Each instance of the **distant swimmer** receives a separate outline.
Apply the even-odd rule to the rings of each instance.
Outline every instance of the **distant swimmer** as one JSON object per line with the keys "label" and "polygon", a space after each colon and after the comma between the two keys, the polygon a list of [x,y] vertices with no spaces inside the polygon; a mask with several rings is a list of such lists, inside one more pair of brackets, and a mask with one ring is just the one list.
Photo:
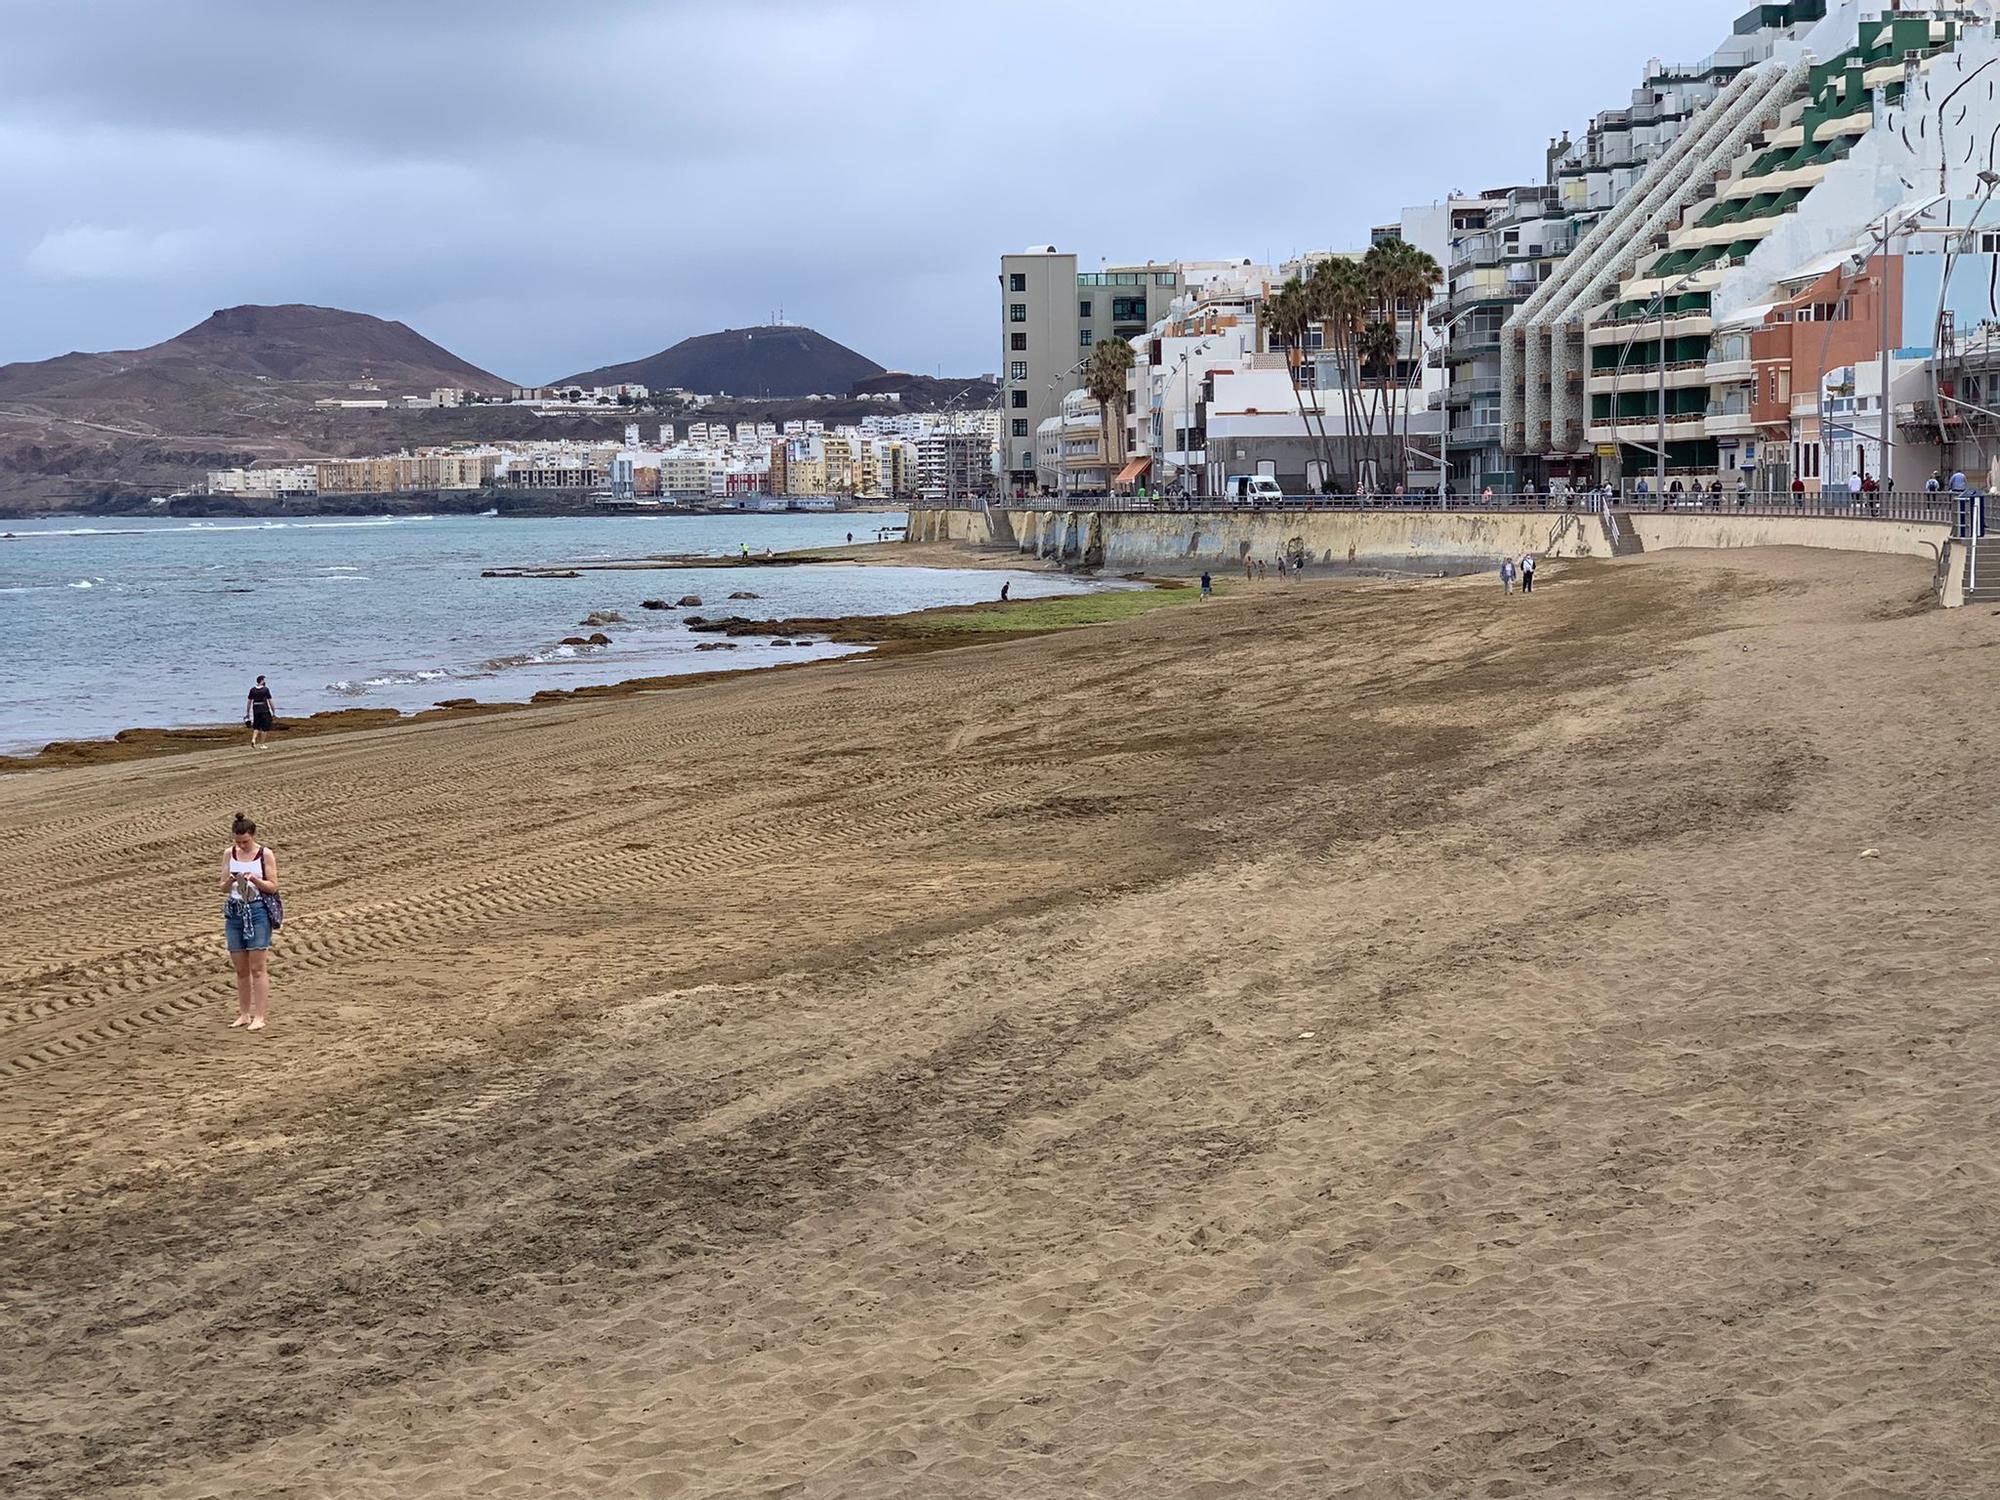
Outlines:
{"label": "distant swimmer", "polygon": [[225,894],[224,918],[226,943],[236,975],[238,1010],[230,1028],[265,1029],[269,1000],[268,955],[273,930],[283,919],[278,897],[278,867],[275,853],[257,841],[255,823],[240,811],[235,814],[219,889]]}
{"label": "distant swimmer", "polygon": [[251,729],[251,745],[255,748],[266,748],[264,738],[275,726],[275,710],[273,694],[263,675],[259,675],[247,695],[245,721]]}

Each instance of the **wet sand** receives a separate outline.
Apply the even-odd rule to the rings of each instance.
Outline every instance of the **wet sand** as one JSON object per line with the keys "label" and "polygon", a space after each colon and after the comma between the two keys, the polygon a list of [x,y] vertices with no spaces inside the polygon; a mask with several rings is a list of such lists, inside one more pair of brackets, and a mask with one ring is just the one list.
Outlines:
{"label": "wet sand", "polygon": [[[1103,627],[300,742],[0,778],[0,1288],[0,1464],[9,1496],[665,1497],[1965,1496],[1994,1493],[2000,1114],[2000,824],[1992,611],[1925,611],[1925,564],[1776,551],[1662,555],[1551,572],[1531,601],[1480,583],[1260,586]],[[250,807],[286,863],[290,921],[276,948],[271,1030],[236,1033],[210,878],[234,807]]]}

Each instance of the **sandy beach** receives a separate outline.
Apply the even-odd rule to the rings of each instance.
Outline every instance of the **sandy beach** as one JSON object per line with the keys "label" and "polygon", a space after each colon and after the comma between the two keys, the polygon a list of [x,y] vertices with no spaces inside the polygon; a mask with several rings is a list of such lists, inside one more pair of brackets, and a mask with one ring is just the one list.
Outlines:
{"label": "sandy beach", "polygon": [[[302,740],[0,776],[0,1488],[13,1497],[961,1497],[1959,1497],[2000,1493],[2000,1247],[2000,813],[1993,612],[1928,610],[1929,566],[1907,560],[1779,550],[1552,567],[1529,600],[1487,582],[1262,584],[1084,629]],[[271,1030],[238,1033],[210,876],[238,806],[284,856],[289,922],[275,949]]]}

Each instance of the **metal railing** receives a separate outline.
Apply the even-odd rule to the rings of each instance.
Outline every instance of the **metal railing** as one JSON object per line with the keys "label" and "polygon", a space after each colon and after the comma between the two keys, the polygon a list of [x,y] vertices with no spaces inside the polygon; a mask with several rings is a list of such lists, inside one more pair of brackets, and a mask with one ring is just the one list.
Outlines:
{"label": "metal railing", "polygon": [[[1277,500],[1234,500],[1207,496],[1090,494],[995,499],[909,500],[911,510],[966,509],[1012,512],[1088,512],[1111,513],[1195,512],[1213,513],[1378,511],[1596,513],[1607,511],[1607,496],[1593,492],[1440,494],[1433,490],[1393,495],[1287,495]],[[1627,493],[1608,496],[1608,510],[1615,514],[1695,514],[1918,522],[1950,525],[1956,534],[1965,534],[1967,502],[1974,498],[1947,493],[1901,492],[1852,495],[1845,492],[1800,495],[1687,492],[1662,496]]]}

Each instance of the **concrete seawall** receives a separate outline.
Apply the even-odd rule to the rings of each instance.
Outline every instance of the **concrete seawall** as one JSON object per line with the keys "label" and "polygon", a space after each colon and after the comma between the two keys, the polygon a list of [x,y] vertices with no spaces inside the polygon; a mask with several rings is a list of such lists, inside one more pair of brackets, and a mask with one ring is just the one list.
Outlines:
{"label": "concrete seawall", "polygon": [[1693,512],[1621,516],[1621,524],[1631,524],[1647,551],[1693,548],[1788,546],[1920,556],[1936,562],[1952,531],[1946,523],[1795,516],[1734,516]]}
{"label": "concrete seawall", "polygon": [[[1243,559],[1302,555],[1312,564],[1419,569],[1481,567],[1531,551],[1542,557],[1608,557],[1613,554],[1600,517],[1592,513],[1565,511],[1381,511],[1129,512],[922,509],[910,512],[909,539],[1013,548],[1035,557],[1120,572],[1162,568],[1193,569],[1239,566]],[[1924,557],[1936,562],[1951,532],[1947,524],[1820,517],[1669,513],[1620,516],[1647,549],[1797,546]]]}
{"label": "concrete seawall", "polygon": [[1582,513],[1529,511],[1490,513],[1285,511],[1227,512],[1117,512],[917,510],[911,513],[908,535],[912,541],[969,543],[1013,548],[1036,557],[1118,571],[1239,566],[1245,557],[1274,561],[1279,555],[1304,556],[1310,563],[1405,568],[1482,565],[1532,551],[1543,556],[1587,557],[1611,555],[1599,520]]}

